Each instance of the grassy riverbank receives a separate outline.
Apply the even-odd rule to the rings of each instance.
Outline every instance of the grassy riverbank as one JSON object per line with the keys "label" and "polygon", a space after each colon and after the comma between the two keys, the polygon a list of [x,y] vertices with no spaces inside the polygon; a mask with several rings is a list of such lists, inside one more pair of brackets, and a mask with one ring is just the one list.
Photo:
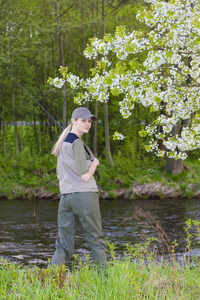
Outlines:
{"label": "grassy riverbank", "polygon": [[[143,160],[138,164],[134,164],[126,158],[126,160],[116,156],[115,161],[115,167],[109,167],[105,161],[101,160],[97,171],[96,178],[102,198],[106,199],[123,198],[132,198],[141,196],[145,198],[168,197],[200,197],[200,164],[199,160],[191,160],[185,162],[185,171],[178,175],[172,175],[164,171],[164,161],[158,160],[155,156],[155,160]],[[0,198],[11,199],[17,199],[50,198],[55,199],[59,197],[58,181],[56,177],[56,158],[48,154],[49,155],[39,156],[20,157],[17,159],[10,159],[6,160],[0,157]]]}
{"label": "grassy riverbank", "polygon": [[146,299],[150,300],[163,299],[194,300],[200,298],[200,270],[199,266],[188,268],[189,267],[182,268],[177,264],[169,265],[165,263],[155,264],[152,262],[147,265],[130,262],[128,258],[124,261],[115,260],[108,266],[107,275],[99,273],[95,268],[88,265],[84,265],[76,270],[72,273],[67,272],[64,269],[60,268],[55,272],[50,275],[47,270],[37,268],[23,268],[13,264],[4,263],[1,265],[0,276],[1,277],[0,290],[1,300],[14,299],[54,300],[55,299],[84,299],[103,300]]}

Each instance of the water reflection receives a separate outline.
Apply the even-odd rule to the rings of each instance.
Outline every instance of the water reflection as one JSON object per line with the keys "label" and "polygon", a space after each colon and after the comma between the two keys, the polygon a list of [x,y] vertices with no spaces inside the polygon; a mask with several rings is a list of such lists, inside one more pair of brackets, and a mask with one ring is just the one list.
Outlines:
{"label": "water reflection", "polygon": [[[27,201],[25,200],[11,201],[0,200],[0,222],[1,226],[0,237],[0,254],[11,259],[16,259],[29,264],[34,263],[41,265],[47,264],[48,259],[52,256],[55,249],[55,242],[57,235],[57,217],[58,201],[51,201],[47,200],[43,201]],[[199,220],[200,214],[200,201],[195,199],[189,200],[155,200],[105,201],[100,201],[102,215],[103,233],[111,242],[116,244],[117,250],[117,254],[122,255],[124,248],[124,244],[129,242],[133,245],[142,242],[142,232],[145,230],[148,236],[155,236],[152,230],[141,228],[140,224],[133,220],[126,224],[122,224],[125,218],[129,217],[135,210],[136,207],[141,208],[145,211],[150,211],[155,218],[161,222],[162,226],[172,241],[176,239],[179,244],[178,252],[184,251],[185,243],[185,233],[183,228],[187,219],[192,219]],[[89,251],[81,228],[78,228],[75,249],[75,254],[82,256]],[[196,252],[199,254],[197,240],[193,246]]]}

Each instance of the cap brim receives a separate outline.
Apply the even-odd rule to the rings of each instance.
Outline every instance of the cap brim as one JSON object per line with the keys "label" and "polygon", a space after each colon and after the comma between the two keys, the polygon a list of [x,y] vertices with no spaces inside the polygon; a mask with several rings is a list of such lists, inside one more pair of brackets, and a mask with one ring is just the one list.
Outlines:
{"label": "cap brim", "polygon": [[95,115],[87,114],[84,115],[79,117],[82,119],[89,119],[90,118],[94,121],[98,120],[97,119]]}
{"label": "cap brim", "polygon": [[96,116],[92,115],[91,118],[94,122],[95,121],[97,120]]}

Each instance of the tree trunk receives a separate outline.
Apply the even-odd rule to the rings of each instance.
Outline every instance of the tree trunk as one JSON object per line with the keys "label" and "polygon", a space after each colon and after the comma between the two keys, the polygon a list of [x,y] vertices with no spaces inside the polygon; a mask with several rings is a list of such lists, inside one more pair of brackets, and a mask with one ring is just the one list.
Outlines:
{"label": "tree trunk", "polygon": [[[17,129],[16,117],[15,110],[15,103],[14,90],[14,86],[12,78],[13,78],[13,71],[12,54],[12,32],[11,23],[9,23],[9,29],[10,39],[9,43],[10,49],[10,68],[11,84],[12,102],[13,115],[14,129],[15,140],[16,150],[16,156],[18,156],[18,146]],[[11,21],[11,0],[9,0],[9,18]]]}
{"label": "tree trunk", "polygon": [[[62,35],[60,23],[60,16],[58,8],[56,1],[55,4],[57,16],[59,28],[59,40],[60,54],[61,66],[65,67],[64,66],[64,59],[63,46]],[[63,88],[63,128],[67,127],[66,126],[66,112],[67,108],[66,91],[66,86],[64,83]]]}
{"label": "tree trunk", "polygon": [[98,101],[95,101],[95,116],[97,117],[97,121],[95,122],[94,123],[94,138],[93,151],[94,155],[97,155],[98,149],[98,138],[97,134],[98,130]]}
{"label": "tree trunk", "polygon": [[[183,160],[181,159],[176,160],[176,159],[167,157],[169,158],[166,159],[166,171],[169,172],[174,175],[181,173],[184,169]],[[189,126],[188,125],[191,119],[187,119],[182,121],[181,126],[177,125],[173,127],[172,131],[172,135],[174,136],[178,133],[179,129],[181,131],[183,127]]]}
{"label": "tree trunk", "polygon": [[[23,158],[23,131],[24,127],[22,126],[24,126],[23,117],[23,108],[21,94],[21,86],[20,88],[20,103],[21,117],[21,134],[20,145],[22,156],[22,160]],[[19,79],[19,74],[18,77]]]}
{"label": "tree trunk", "polygon": [[[111,153],[110,147],[109,130],[109,126],[108,111],[108,107],[107,102],[104,101],[104,120],[105,140],[106,154],[108,162],[110,166],[114,166],[114,164]],[[105,33],[105,2],[106,1],[102,0],[102,37],[104,37]]]}
{"label": "tree trunk", "polygon": [[4,98],[3,83],[3,72],[2,63],[1,66],[2,73],[1,86],[1,112],[2,120],[1,118],[0,122],[2,122],[2,136],[3,142],[4,154],[6,158],[7,156],[6,145],[5,130],[5,119],[4,104]]}
{"label": "tree trunk", "polygon": [[[177,160],[169,158],[167,158],[166,163],[166,171],[167,171],[173,174],[177,174],[181,173],[184,169],[183,160],[179,159]],[[180,134],[183,128],[188,126],[190,121],[190,118],[184,120],[182,120],[181,125],[182,126],[177,125],[173,127],[172,131],[172,135],[174,136],[179,133],[177,132],[180,131]],[[191,57],[188,57],[188,67],[191,67]],[[188,86],[191,82],[191,79],[189,74],[188,76],[187,81]],[[187,98],[184,100],[187,101]]]}
{"label": "tree trunk", "polygon": [[[83,48],[83,52],[85,48],[85,20],[84,1],[83,0],[81,1],[82,9],[82,36]],[[87,76],[86,59],[84,55],[83,58],[83,63],[84,77],[86,78]],[[89,141],[88,133],[86,134],[85,135],[85,144],[88,145]],[[86,102],[86,106],[89,110],[89,104],[90,103]]]}
{"label": "tree trunk", "polygon": [[[98,134],[97,136],[98,130],[98,101],[95,101],[95,115],[97,118],[97,120],[94,125],[94,138],[93,151],[96,156],[98,152]],[[99,1],[97,0],[96,14],[97,20],[96,36],[99,38]],[[94,62],[93,68],[94,66],[95,68],[96,64],[97,57]],[[95,36],[95,32],[93,29],[93,37]]]}
{"label": "tree trunk", "polygon": [[38,154],[40,152],[39,145],[39,141],[37,129],[37,123],[36,116],[35,113],[33,117],[34,121],[34,126],[33,124],[34,131],[35,143]]}
{"label": "tree trunk", "polygon": [[[0,122],[2,125],[2,136],[3,144],[4,154],[6,158],[7,156],[6,146],[5,129],[5,120],[4,103],[4,90],[3,88],[4,84],[3,80],[4,76],[3,71],[3,64],[1,60],[1,75],[2,73],[1,80],[1,115]],[[3,58],[3,42],[1,42],[1,55]],[[2,24],[1,22],[1,38],[2,36]],[[2,14],[2,4],[1,6],[1,16]],[[1,130],[1,126],[0,128]]]}
{"label": "tree trunk", "polygon": [[[86,46],[86,39],[85,22],[85,15],[84,0],[81,1],[82,9],[82,39],[83,51],[85,50]],[[83,69],[84,77],[87,78],[88,76],[88,72],[87,61],[85,56],[84,54],[82,59],[83,65]],[[91,4],[93,5],[92,2]],[[93,21],[92,22],[93,24]]]}
{"label": "tree trunk", "polygon": [[179,174],[183,171],[183,160],[180,159],[176,160],[173,158],[167,158],[166,163],[166,171],[174,175]]}
{"label": "tree trunk", "polygon": [[[181,159],[175,160],[177,159],[167,157],[166,162],[166,171],[174,175],[177,174],[181,173],[183,170],[183,163]],[[180,128],[179,124],[178,124],[174,126],[173,127],[171,132],[172,136],[174,136],[179,133],[178,132]]]}
{"label": "tree trunk", "polygon": [[102,103],[104,104],[104,122],[105,138],[106,154],[108,162],[110,166],[114,166],[114,163],[112,157],[110,147],[109,132],[109,128],[108,111],[108,107],[107,102]]}
{"label": "tree trunk", "polygon": [[[165,106],[166,106],[164,102],[165,101],[161,101],[162,108],[160,112],[161,115],[166,115],[166,111]],[[158,144],[159,142],[159,148],[160,150],[164,150],[165,152],[166,148],[163,143],[163,139],[159,139]],[[163,126],[159,126],[159,132],[162,133],[163,133]]]}

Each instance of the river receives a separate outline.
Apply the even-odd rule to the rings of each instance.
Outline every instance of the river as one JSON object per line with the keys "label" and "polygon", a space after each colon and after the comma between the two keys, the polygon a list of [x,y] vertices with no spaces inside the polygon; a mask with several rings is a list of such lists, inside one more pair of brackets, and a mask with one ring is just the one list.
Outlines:
{"label": "river", "polygon": [[[48,260],[52,256],[55,249],[55,242],[57,235],[57,217],[58,201],[44,200],[0,200],[0,223],[1,227],[0,236],[0,255],[7,259],[16,260],[26,264],[35,264],[41,266],[46,265]],[[200,200],[192,199],[181,199],[171,200],[164,199],[160,200],[132,200],[126,201],[122,200],[100,201],[102,220],[103,232],[110,242],[116,244],[116,255],[123,256],[124,244],[129,243],[132,245],[143,242],[142,233],[145,233],[149,237],[155,236],[154,230],[142,227],[135,219],[124,223],[124,220],[128,218],[139,208],[146,212],[149,212],[161,223],[162,227],[171,240],[176,240],[179,244],[176,250],[179,255],[185,251],[185,239],[186,235],[184,230],[185,222],[189,219],[196,220],[200,220]],[[82,230],[79,226],[77,233],[75,249],[75,253],[82,257],[89,252]],[[198,240],[194,238],[192,246],[192,254],[200,256]]]}

